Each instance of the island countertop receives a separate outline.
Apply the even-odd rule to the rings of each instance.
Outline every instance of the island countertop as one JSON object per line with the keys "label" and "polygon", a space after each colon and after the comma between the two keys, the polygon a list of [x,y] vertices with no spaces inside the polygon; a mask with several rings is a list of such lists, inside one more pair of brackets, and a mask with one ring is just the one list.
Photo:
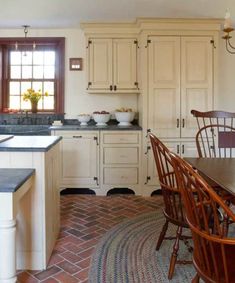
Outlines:
{"label": "island countertop", "polygon": [[4,169],[0,169],[0,193],[4,192],[11,193],[17,191],[26,180],[35,173],[35,169],[16,169],[10,168]]}
{"label": "island countertop", "polygon": [[6,141],[0,142],[0,151],[10,151],[35,152],[45,152],[47,151],[56,144],[62,139],[61,137],[53,136],[14,136]]}

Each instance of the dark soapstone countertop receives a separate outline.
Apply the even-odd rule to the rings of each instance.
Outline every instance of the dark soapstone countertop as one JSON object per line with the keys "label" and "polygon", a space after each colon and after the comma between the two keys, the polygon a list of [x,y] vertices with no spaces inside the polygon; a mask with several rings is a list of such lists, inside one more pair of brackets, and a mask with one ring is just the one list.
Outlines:
{"label": "dark soapstone countertop", "polygon": [[15,169],[11,168],[7,169],[3,168],[4,169],[0,169],[0,193],[5,192],[3,193],[7,192],[9,193],[16,192],[24,183],[26,181],[35,173],[35,169]]}
{"label": "dark soapstone countertop", "polygon": [[47,151],[56,144],[62,139],[61,137],[53,136],[14,136],[12,138],[0,143],[0,151],[6,151],[35,152],[45,152]]}
{"label": "dark soapstone countertop", "polygon": [[119,126],[116,124],[107,125],[103,126],[97,126],[93,124],[91,125],[88,124],[87,126],[75,125],[70,125],[56,126],[52,126],[51,125],[50,130],[64,130],[62,131],[70,130],[78,130],[83,131],[81,130],[95,131],[100,130],[105,131],[103,130],[112,131],[141,131],[142,129],[141,127],[137,125],[125,126]]}

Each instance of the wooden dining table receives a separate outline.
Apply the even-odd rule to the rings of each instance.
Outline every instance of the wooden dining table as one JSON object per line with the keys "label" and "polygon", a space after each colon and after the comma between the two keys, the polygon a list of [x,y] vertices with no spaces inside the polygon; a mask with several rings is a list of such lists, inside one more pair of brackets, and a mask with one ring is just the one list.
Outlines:
{"label": "wooden dining table", "polygon": [[216,184],[229,193],[235,196],[235,158],[184,158],[187,162],[191,164],[195,169],[197,169],[200,174],[207,179],[209,179],[211,182]]}

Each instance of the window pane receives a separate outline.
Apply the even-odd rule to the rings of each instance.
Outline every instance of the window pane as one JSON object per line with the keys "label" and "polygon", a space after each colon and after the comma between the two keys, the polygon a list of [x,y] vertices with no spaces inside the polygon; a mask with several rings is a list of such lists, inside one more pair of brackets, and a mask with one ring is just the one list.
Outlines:
{"label": "window pane", "polygon": [[55,52],[53,51],[45,51],[44,55],[45,55],[44,59],[45,65],[54,65],[55,63]]}
{"label": "window pane", "polygon": [[20,83],[18,82],[10,82],[10,92],[9,90],[10,94],[11,95],[20,95]]}
{"label": "window pane", "polygon": [[10,75],[12,79],[17,79],[21,78],[21,67],[19,66],[11,66],[11,70]]}
{"label": "window pane", "polygon": [[33,64],[36,65],[43,65],[43,51],[34,51],[33,54]]}
{"label": "window pane", "polygon": [[10,61],[12,65],[20,65],[21,63],[21,52],[17,51],[12,51],[10,54]]}
{"label": "window pane", "polygon": [[20,96],[10,96],[10,103],[9,107],[12,109],[20,109]]}
{"label": "window pane", "polygon": [[54,82],[44,82],[44,92],[48,92],[49,95],[54,95]]}
{"label": "window pane", "polygon": [[44,109],[49,109],[47,110],[51,109],[54,109],[54,96],[47,96],[49,97],[44,97]]}
{"label": "window pane", "polygon": [[45,66],[44,69],[44,78],[48,78],[46,79],[50,78],[53,79],[55,76],[55,70],[54,66]]}
{"label": "window pane", "polygon": [[42,92],[42,82],[33,82],[32,87],[35,91],[41,90]]}
{"label": "window pane", "polygon": [[22,52],[22,65],[32,65],[32,52],[28,51],[26,52]]}
{"label": "window pane", "polygon": [[43,77],[43,67],[41,66],[34,66],[33,69],[33,78],[38,79],[44,78]]}
{"label": "window pane", "polygon": [[25,101],[24,102],[23,97],[21,97],[21,109],[30,110],[31,109],[31,105],[30,101]]}
{"label": "window pane", "polygon": [[22,78],[24,79],[28,78],[32,78],[32,66],[22,66]]}
{"label": "window pane", "polygon": [[31,88],[31,82],[21,82],[21,94],[22,94],[27,91],[27,89]]}

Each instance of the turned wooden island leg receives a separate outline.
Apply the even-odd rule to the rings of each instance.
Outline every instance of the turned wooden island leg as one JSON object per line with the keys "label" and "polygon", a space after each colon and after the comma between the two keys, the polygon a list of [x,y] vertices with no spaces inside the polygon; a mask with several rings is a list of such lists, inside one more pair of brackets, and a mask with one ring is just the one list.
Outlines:
{"label": "turned wooden island leg", "polygon": [[16,223],[15,219],[10,220],[5,219],[7,220],[0,220],[0,283],[13,283],[17,282],[16,271]]}

